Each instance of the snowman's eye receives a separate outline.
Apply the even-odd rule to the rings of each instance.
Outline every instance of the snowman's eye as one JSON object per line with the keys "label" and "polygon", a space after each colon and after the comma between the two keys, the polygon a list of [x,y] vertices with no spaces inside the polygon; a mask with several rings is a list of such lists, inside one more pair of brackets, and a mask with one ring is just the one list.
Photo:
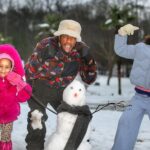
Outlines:
{"label": "snowman's eye", "polygon": [[72,85],[70,88],[71,89],[73,89]]}
{"label": "snowman's eye", "polygon": [[82,89],[79,89],[79,91],[82,91]]}

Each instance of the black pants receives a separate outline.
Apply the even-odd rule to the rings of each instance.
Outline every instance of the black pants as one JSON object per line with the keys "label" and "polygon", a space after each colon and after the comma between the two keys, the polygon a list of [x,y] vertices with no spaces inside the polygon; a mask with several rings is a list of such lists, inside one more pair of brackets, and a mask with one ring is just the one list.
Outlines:
{"label": "black pants", "polygon": [[[27,144],[26,148],[28,149],[26,150],[43,150],[44,148],[45,137],[46,131],[45,121],[46,121],[48,117],[46,113],[46,108],[45,108],[38,104],[35,100],[31,98],[28,102],[29,108],[30,106],[30,111],[28,114],[28,123],[27,127],[28,133],[25,140]],[[64,88],[58,89],[54,88],[50,88],[48,83],[49,82],[45,80],[41,80],[37,79],[38,80],[33,81],[32,86],[33,90],[33,94],[37,97],[40,102],[42,102],[46,107],[48,103],[56,110],[57,108],[60,104],[62,100],[62,95]],[[31,125],[31,119],[30,121],[31,114],[35,109],[39,110],[43,115],[42,120],[42,129],[36,129],[34,131]]]}

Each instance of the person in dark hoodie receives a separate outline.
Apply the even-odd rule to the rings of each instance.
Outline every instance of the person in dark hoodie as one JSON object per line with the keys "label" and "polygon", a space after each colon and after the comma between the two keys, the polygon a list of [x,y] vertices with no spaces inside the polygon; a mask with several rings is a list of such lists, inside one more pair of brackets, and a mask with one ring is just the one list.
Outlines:
{"label": "person in dark hoodie", "polygon": [[1,44],[0,47],[0,150],[12,150],[12,146],[11,135],[12,131],[13,123],[18,117],[20,113],[20,102],[25,102],[25,101],[29,100],[32,90],[31,86],[24,81],[23,78],[25,74],[22,64],[19,54],[15,48],[12,45],[8,44]]}
{"label": "person in dark hoodie", "polygon": [[[28,133],[26,137],[27,146],[27,150],[44,150],[45,135],[46,131],[45,122],[47,120],[47,116],[45,110],[48,103],[57,111],[58,106],[61,104],[63,91],[67,85],[69,85],[75,78],[79,74],[83,82],[90,84],[94,82],[96,78],[97,74],[96,69],[96,63],[94,59],[91,54],[90,49],[81,39],[81,27],[79,23],[73,20],[62,20],[59,25],[58,31],[54,32],[54,37],[49,37],[37,43],[33,53],[25,65],[26,77],[28,81],[32,86],[33,90],[33,94],[37,97],[40,103],[44,104],[45,108],[39,104],[32,98],[29,102],[30,111],[28,115],[28,123],[27,130],[28,128]],[[37,118],[37,120],[41,119],[42,126],[37,127],[34,123]]]}
{"label": "person in dark hoodie", "polygon": [[112,150],[133,150],[136,142],[140,126],[143,118],[146,113],[150,119],[150,35],[145,36],[144,38],[144,42],[140,42],[134,45],[132,44],[127,44],[127,35],[133,35],[135,30],[138,30],[139,28],[130,24],[127,24],[119,29],[117,35],[115,35],[115,42],[114,47],[116,54],[122,57],[129,59],[133,59],[133,64],[130,75],[130,80],[133,85],[135,85],[135,94],[132,98],[129,105],[123,113],[119,121],[117,130]]}

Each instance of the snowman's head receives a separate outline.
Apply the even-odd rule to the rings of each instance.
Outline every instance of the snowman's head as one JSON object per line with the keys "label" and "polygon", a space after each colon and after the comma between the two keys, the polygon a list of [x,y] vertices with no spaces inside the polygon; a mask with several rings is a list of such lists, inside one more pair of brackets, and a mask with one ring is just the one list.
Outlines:
{"label": "snowman's head", "polygon": [[85,105],[85,92],[86,94],[85,86],[80,82],[76,80],[75,80],[69,84],[65,89],[63,93],[63,101],[64,101],[68,104],[72,106],[80,106]]}

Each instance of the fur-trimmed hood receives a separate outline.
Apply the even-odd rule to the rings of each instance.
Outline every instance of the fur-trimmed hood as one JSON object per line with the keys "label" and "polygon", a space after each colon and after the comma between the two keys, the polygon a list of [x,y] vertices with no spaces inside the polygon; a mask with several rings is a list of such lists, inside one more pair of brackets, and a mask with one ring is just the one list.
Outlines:
{"label": "fur-trimmed hood", "polygon": [[24,70],[20,56],[18,52],[15,48],[15,47],[10,44],[1,44],[0,47],[0,54],[4,54],[3,53],[7,54],[14,60],[14,64],[13,71],[17,73],[23,77],[25,74]]}

